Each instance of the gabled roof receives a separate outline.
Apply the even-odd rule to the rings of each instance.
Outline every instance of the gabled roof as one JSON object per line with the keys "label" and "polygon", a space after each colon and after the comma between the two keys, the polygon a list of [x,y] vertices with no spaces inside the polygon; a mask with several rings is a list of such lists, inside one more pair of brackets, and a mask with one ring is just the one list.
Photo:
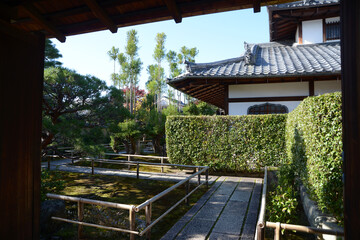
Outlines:
{"label": "gabled roof", "polygon": [[330,5],[336,4],[340,4],[340,0],[305,0],[301,1],[298,1],[287,3],[280,4],[268,6],[269,9],[273,9],[273,10],[277,9],[281,10],[282,9],[287,9],[291,8],[292,9],[297,8],[314,7]]}
{"label": "gabled roof", "polygon": [[275,42],[260,44],[249,44],[245,43],[245,54],[239,57],[210,63],[196,63],[186,62],[186,72],[173,79],[168,79],[168,84],[181,91],[194,97],[220,107],[224,106],[224,86],[230,84],[239,84],[294,81],[325,80],[337,79],[341,76],[341,65],[340,42],[336,42],[302,45],[294,45],[287,43],[279,43]]}
{"label": "gabled roof", "polygon": [[268,6],[269,19],[270,31],[270,41],[280,41],[289,40],[294,41],[298,25],[303,21],[336,17],[340,16],[340,0],[305,0],[303,1],[298,1],[290,3],[285,3],[276,5]]}
{"label": "gabled roof", "polygon": [[319,75],[332,74],[336,73],[340,74],[341,69],[340,54],[340,41],[335,42],[318,44],[300,45],[290,45],[273,42],[264,44],[245,44],[246,51],[244,55],[240,57],[211,63],[197,63],[185,62],[186,66],[187,72],[174,79],[173,81],[191,76],[216,77],[228,77],[249,78],[286,76],[303,75]]}

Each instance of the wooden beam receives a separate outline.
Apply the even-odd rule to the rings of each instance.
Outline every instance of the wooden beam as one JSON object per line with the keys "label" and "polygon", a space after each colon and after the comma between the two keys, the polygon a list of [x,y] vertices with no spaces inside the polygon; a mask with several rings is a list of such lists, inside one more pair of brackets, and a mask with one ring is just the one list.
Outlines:
{"label": "wooden beam", "polygon": [[260,12],[261,8],[261,0],[253,0],[253,7],[254,13],[256,13]]}
{"label": "wooden beam", "polygon": [[279,101],[300,101],[309,96],[287,96],[283,97],[261,97],[243,98],[230,98],[229,97],[228,102],[260,102]]}
{"label": "wooden beam", "polygon": [[224,92],[224,101],[225,109],[224,107],[225,115],[227,115],[229,114],[229,101],[228,103],[229,97],[229,85],[225,85]]}
{"label": "wooden beam", "polygon": [[309,96],[314,96],[315,89],[314,88],[314,80],[310,80],[309,83]]}
{"label": "wooden beam", "polygon": [[359,159],[360,153],[360,13],[360,1],[343,0],[341,3],[341,58],[342,84],[342,111],[343,133],[343,149],[344,153],[343,157],[344,185],[344,221],[345,239],[360,239],[360,233],[359,229],[360,221],[360,206],[359,202],[360,196],[360,163]]}
{"label": "wooden beam", "polygon": [[83,0],[87,6],[91,9],[92,13],[113,33],[116,33],[118,28],[117,27],[116,25],[111,19],[102,7],[100,7],[96,0]]}
{"label": "wooden beam", "polygon": [[56,27],[46,20],[36,8],[30,3],[24,3],[24,5],[22,5],[23,10],[36,22],[44,28],[47,32],[51,34],[61,42],[65,42],[66,40],[66,38],[64,34],[59,31]]}
{"label": "wooden beam", "polygon": [[182,21],[182,17],[181,12],[175,0],[164,0],[165,3],[171,14],[173,18],[176,23],[181,23]]}

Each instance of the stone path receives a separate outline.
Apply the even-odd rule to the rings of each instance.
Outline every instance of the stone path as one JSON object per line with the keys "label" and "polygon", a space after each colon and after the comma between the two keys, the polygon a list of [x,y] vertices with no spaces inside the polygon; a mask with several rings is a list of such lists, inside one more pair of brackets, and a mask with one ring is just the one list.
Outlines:
{"label": "stone path", "polygon": [[198,240],[206,239],[215,240],[231,240],[236,239],[247,240],[254,239],[255,231],[261,196],[262,179],[253,178],[227,177],[221,176],[215,183],[189,211],[162,237],[162,240],[170,240],[174,239],[179,240],[187,239]]}
{"label": "stone path", "polygon": [[[139,176],[140,179],[147,179],[163,181],[172,181],[177,182],[182,180],[189,176],[189,174],[187,174],[183,171],[179,171],[178,173],[171,173],[145,172],[140,171]],[[72,162],[71,159],[65,159],[59,160],[51,161],[50,170],[58,170],[63,171],[83,173],[87,173],[91,174],[91,167],[77,166],[71,165]],[[94,167],[94,174],[110,175],[126,177],[136,178],[136,171],[132,171],[121,169],[122,170],[102,168]],[[218,177],[216,176],[209,176],[209,184],[212,184]],[[42,168],[47,168],[47,162],[43,162],[41,165]],[[197,182],[197,177],[194,177],[190,182]],[[202,175],[201,179],[205,181],[205,175]],[[76,162],[76,160],[73,161]]]}

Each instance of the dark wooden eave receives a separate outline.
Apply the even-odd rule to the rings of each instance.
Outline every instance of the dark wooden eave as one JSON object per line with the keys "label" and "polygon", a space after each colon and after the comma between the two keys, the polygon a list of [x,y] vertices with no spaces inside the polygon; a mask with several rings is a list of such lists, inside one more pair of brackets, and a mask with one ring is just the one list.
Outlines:
{"label": "dark wooden eave", "polygon": [[174,88],[182,92],[200,100],[209,103],[222,109],[225,109],[226,105],[225,100],[225,90],[227,85],[246,84],[274,83],[291,82],[299,82],[304,81],[308,82],[330,80],[338,80],[342,78],[339,72],[335,74],[330,74],[295,76],[278,77],[274,76],[270,77],[250,77],[246,78],[234,77],[221,77],[207,78],[199,76],[200,77],[189,77],[172,80],[168,80],[168,84]]}
{"label": "dark wooden eave", "polygon": [[269,12],[270,37],[270,41],[282,41],[289,40],[294,41],[298,24],[303,21],[336,17],[340,16],[340,4],[334,4],[332,5],[327,5],[323,6],[321,5],[316,7],[312,6],[311,7],[295,8],[282,8],[276,9],[270,7],[268,10]]}
{"label": "dark wooden eave", "polygon": [[101,0],[74,0],[70,1],[48,0],[4,0],[0,5],[0,20],[4,21],[19,29],[29,32],[42,32],[48,37],[56,37],[59,41],[64,42],[66,36],[108,29],[114,33],[120,27],[172,19],[177,23],[181,22],[182,18],[199,15],[228,11],[249,8],[254,8],[257,12],[263,4],[276,4],[290,2],[289,0],[276,0],[272,1],[252,0]]}

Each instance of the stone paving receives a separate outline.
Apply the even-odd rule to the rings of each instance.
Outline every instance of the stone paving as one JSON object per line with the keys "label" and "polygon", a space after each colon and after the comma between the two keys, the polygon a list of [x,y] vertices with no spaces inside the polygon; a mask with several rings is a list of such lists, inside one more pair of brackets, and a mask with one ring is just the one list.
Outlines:
{"label": "stone paving", "polygon": [[[190,176],[184,171],[180,171],[177,173],[170,173],[148,172],[141,172],[140,170],[139,177],[141,179],[147,179],[163,181],[171,181],[178,182]],[[87,173],[91,174],[91,167],[88,167],[71,165],[72,161],[71,159],[65,159],[59,160],[51,161],[50,168],[52,170],[66,171],[70,172]],[[136,178],[136,171],[132,171],[121,169],[122,170],[102,168],[94,167],[94,174],[110,175],[126,177]],[[216,176],[209,176],[209,184],[212,184],[218,177]],[[41,165],[42,168],[47,168],[47,162],[43,162]],[[190,182],[197,182],[198,177],[194,177]],[[205,181],[205,175],[202,175],[200,180]],[[75,162],[78,160],[74,160]]]}
{"label": "stone paving", "polygon": [[228,240],[236,239],[247,240],[254,239],[255,231],[261,196],[262,179],[256,178],[230,177],[221,176],[214,184],[190,210],[162,237],[162,240],[170,240],[174,239],[179,240],[189,239],[196,240],[208,239],[215,240]]}

